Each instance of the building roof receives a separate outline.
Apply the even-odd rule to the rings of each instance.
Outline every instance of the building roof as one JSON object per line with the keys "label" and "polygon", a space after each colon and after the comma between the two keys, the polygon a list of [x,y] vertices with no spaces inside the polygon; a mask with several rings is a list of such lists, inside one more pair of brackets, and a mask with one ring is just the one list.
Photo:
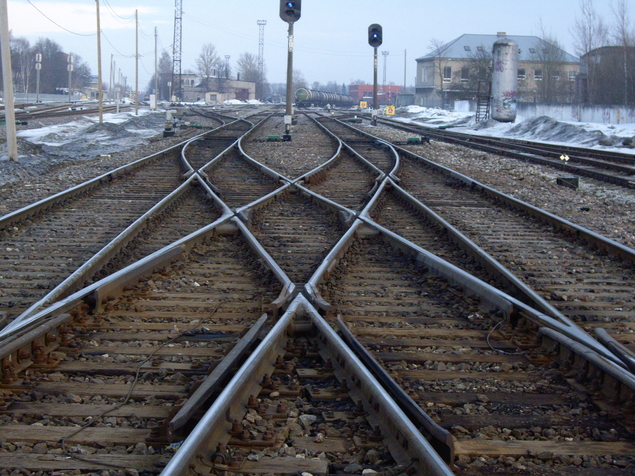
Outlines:
{"label": "building roof", "polygon": [[[497,41],[504,38],[515,41],[519,47],[519,61],[538,61],[537,52],[541,46],[549,44],[537,36],[511,35],[507,35],[501,36],[493,34],[464,34],[440,47],[443,58],[464,59],[473,59],[478,53],[480,48],[491,54],[493,44]],[[563,61],[571,63],[578,63],[580,59],[563,50]],[[422,61],[438,57],[437,49],[421,57],[415,60]]]}

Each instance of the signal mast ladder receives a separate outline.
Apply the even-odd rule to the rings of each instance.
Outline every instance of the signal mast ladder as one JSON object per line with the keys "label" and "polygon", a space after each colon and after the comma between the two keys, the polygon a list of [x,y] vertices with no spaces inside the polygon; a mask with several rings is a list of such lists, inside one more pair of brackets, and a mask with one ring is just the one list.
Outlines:
{"label": "signal mast ladder", "polygon": [[476,122],[479,122],[488,120],[490,116],[490,108],[491,86],[491,82],[487,81],[478,81],[477,99],[476,118]]}

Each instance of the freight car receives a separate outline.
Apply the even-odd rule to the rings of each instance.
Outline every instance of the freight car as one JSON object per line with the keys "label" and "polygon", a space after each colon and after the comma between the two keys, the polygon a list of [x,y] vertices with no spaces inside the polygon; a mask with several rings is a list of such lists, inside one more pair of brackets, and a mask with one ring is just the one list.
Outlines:
{"label": "freight car", "polygon": [[298,107],[321,106],[326,106],[327,104],[336,107],[350,107],[358,102],[352,97],[336,93],[333,93],[317,91],[304,88],[298,88],[295,93],[295,102]]}

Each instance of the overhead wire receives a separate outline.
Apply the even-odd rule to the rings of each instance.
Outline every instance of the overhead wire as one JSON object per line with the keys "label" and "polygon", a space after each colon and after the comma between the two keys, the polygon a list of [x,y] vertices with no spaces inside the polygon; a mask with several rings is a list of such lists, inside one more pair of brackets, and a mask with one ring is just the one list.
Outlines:
{"label": "overhead wire", "polygon": [[[130,23],[135,19],[135,15],[131,15],[130,17],[123,17],[116,13],[113,8],[109,3],[108,0],[102,0],[106,5],[110,11],[113,18],[120,23],[125,24]],[[120,21],[119,19],[123,20],[125,21]]]}
{"label": "overhead wire", "polygon": [[87,34],[83,34],[72,31],[62,26],[53,20],[44,13],[34,5],[31,1],[32,0],[27,0],[27,2],[43,16],[52,23],[56,25],[58,27],[72,34],[79,36],[96,36],[96,33]]}
{"label": "overhead wire", "polygon": [[126,55],[120,52],[112,43],[104,33],[102,29],[101,34],[115,51],[122,57],[129,58],[134,57],[134,54],[132,54]]}
{"label": "overhead wire", "polygon": [[154,72],[150,72],[146,67],[142,59],[143,58],[139,58],[140,64],[141,62],[142,67],[146,73],[152,76],[154,76]]}
{"label": "overhead wire", "polygon": [[179,334],[160,344],[140,362],[136,366],[133,380],[130,382],[126,396],[110,408],[105,410],[94,416],[88,417],[86,422],[64,437],[60,440],[61,446],[65,456],[69,458],[102,466],[123,469],[128,469],[124,466],[98,461],[73,453],[70,449],[66,447],[66,441],[78,434],[82,432],[108,414],[120,408],[129,402],[132,396],[135,388],[140,379],[140,373],[145,363],[151,360],[156,353],[173,342],[206,323],[212,318],[224,303],[219,302],[209,315],[200,322],[193,326],[180,332]]}

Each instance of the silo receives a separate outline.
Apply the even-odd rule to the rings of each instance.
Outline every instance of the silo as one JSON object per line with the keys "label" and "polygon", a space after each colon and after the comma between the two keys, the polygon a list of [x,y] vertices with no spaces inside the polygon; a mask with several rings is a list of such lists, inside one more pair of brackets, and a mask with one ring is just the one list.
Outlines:
{"label": "silo", "polygon": [[491,118],[501,122],[513,122],[516,117],[516,108],[518,84],[517,73],[518,75],[518,44],[514,41],[507,38],[502,38],[494,43],[493,48],[492,94],[491,111]]}

